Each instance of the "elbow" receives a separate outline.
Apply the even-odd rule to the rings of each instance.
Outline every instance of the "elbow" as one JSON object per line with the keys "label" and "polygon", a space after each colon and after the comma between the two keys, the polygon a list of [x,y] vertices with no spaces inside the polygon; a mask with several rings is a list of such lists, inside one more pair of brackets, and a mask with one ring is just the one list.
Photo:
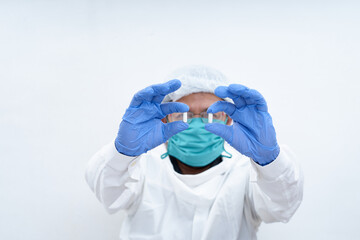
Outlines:
{"label": "elbow", "polygon": [[303,195],[302,191],[300,191],[295,194],[289,198],[288,198],[286,202],[272,202],[272,204],[270,204],[265,208],[259,208],[258,210],[258,214],[265,223],[281,222],[285,223],[289,222],[301,204]]}
{"label": "elbow", "polygon": [[301,202],[299,200],[299,202],[294,204],[293,206],[286,208],[283,207],[278,209],[272,209],[271,214],[259,214],[264,222],[266,223],[270,223],[279,222],[286,223],[290,221],[290,220],[293,216],[300,205]]}
{"label": "elbow", "polygon": [[119,212],[121,210],[129,210],[136,200],[136,194],[130,190],[128,189],[122,189],[121,194],[116,194],[121,191],[113,191],[116,189],[107,189],[111,191],[103,191],[100,197],[100,200],[107,212],[107,213],[112,214]]}

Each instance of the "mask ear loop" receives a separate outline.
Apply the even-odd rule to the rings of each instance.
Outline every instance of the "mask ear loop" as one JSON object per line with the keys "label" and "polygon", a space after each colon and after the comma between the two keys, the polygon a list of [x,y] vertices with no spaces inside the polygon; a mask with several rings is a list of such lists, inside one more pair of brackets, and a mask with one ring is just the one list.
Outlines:
{"label": "mask ear loop", "polygon": [[221,157],[230,158],[232,158],[232,154],[230,153],[224,149],[224,152],[228,154],[229,155],[225,155],[221,154]]}
{"label": "mask ear loop", "polygon": [[165,159],[168,155],[169,156],[168,152],[165,153],[161,155],[161,159]]}

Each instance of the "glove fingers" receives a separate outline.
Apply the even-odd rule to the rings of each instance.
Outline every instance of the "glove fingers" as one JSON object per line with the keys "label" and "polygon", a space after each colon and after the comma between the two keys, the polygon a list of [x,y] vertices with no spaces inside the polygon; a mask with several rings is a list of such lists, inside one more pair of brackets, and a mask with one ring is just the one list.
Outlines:
{"label": "glove fingers", "polygon": [[235,112],[236,108],[234,104],[224,101],[219,101],[217,102],[216,102],[209,107],[207,111],[209,113],[215,113],[223,111],[231,117],[234,112]]}
{"label": "glove fingers", "polygon": [[181,83],[179,80],[175,79],[162,84],[158,84],[150,86],[153,88],[154,92],[155,93],[152,101],[156,103],[161,103],[165,96],[170,93],[175,91],[180,88],[181,84]]}
{"label": "glove fingers", "polygon": [[189,106],[183,103],[177,102],[170,102],[168,103],[164,103],[160,105],[160,107],[162,111],[165,116],[172,113],[179,112],[185,112],[189,111]]}
{"label": "glove fingers", "polygon": [[146,87],[145,89],[141,90],[135,94],[130,104],[131,107],[136,107],[140,105],[143,101],[148,101],[149,103],[152,99],[154,94],[154,90],[150,87]]}
{"label": "glove fingers", "polygon": [[210,123],[212,124],[207,124],[205,125],[205,129],[221,137],[230,144],[232,143],[233,139],[233,126],[230,126],[218,123]]}
{"label": "glove fingers", "polygon": [[[242,85],[236,84],[232,84],[228,86],[228,91],[238,96],[241,100],[241,105],[245,100],[246,105],[256,105],[257,109],[260,111],[267,111],[267,106],[266,102],[264,98],[258,91],[253,89],[249,89],[246,87]],[[237,107],[239,107],[237,103]],[[234,101],[236,104],[235,100]]]}
{"label": "glove fingers", "polygon": [[239,93],[242,91],[246,91],[248,88],[244,87],[246,86],[238,85],[242,87],[240,87],[237,92],[233,92],[229,91],[229,88],[231,85],[229,87],[221,86],[216,88],[215,91],[215,95],[216,95],[221,98],[231,98],[234,102],[237,108],[241,108],[241,107],[246,105],[246,104],[245,100],[241,97]]}
{"label": "glove fingers", "polygon": [[188,124],[182,121],[177,121],[175,122],[174,122],[163,124],[164,138],[164,142],[168,140],[169,138],[178,133],[182,131],[187,129],[189,126]]}
{"label": "glove fingers", "polygon": [[239,122],[245,125],[251,125],[254,121],[254,113],[257,113],[252,110],[247,108],[244,108],[240,110],[238,110],[234,104],[228,102],[222,101],[218,101],[210,106],[208,109],[208,113],[214,113],[222,111],[224,112],[234,120],[234,121]]}
{"label": "glove fingers", "polygon": [[139,105],[145,101],[150,102],[161,103],[161,102],[166,95],[176,90],[181,87],[181,83],[179,80],[175,79],[162,84],[158,84],[147,87],[144,89],[140,91],[135,94],[131,103],[130,102],[130,106],[135,107],[139,106]]}
{"label": "glove fingers", "polygon": [[232,99],[237,97],[238,96],[228,91],[228,87],[226,86],[220,86],[215,89],[215,95],[221,98],[225,98],[228,97]]}
{"label": "glove fingers", "polygon": [[228,91],[232,93],[237,96],[241,96],[246,93],[246,92],[250,90],[249,88],[243,85],[239,84],[230,84],[228,88]]}

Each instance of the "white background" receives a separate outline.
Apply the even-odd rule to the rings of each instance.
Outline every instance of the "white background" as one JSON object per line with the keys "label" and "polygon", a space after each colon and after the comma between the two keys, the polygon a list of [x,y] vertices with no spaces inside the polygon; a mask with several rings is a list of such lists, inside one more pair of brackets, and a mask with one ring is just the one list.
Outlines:
{"label": "white background", "polygon": [[277,132],[279,142],[288,144],[296,152],[305,172],[305,191],[302,205],[288,224],[277,223],[261,226],[258,236],[260,240],[347,239],[359,239],[360,197],[359,107],[360,47],[360,5],[354,1],[131,1],[84,0],[80,1],[0,1],[0,239],[13,240],[57,239],[116,240],[121,222],[121,214],[108,215],[85,183],[84,170],[89,159],[100,147],[114,139],[122,116],[134,93],[151,84],[163,82],[165,76],[175,68],[190,64],[205,64],[219,69],[234,83],[240,83],[259,90],[267,99]]}

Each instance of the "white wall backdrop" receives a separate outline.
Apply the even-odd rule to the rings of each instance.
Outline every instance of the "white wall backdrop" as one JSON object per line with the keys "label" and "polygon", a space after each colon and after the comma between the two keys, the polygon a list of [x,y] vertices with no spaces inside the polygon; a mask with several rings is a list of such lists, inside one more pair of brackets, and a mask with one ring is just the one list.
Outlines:
{"label": "white wall backdrop", "polygon": [[358,228],[360,215],[360,156],[359,145],[360,99],[359,95],[360,59],[360,5],[355,1],[204,1],[142,1],[100,0],[24,1],[0,0],[0,239],[15,240],[62,239],[117,240],[122,214],[108,215],[93,195],[84,180],[84,169],[90,157],[103,145],[114,139],[122,116],[134,93],[150,84],[162,82],[167,74],[175,68],[190,64],[205,64],[219,69],[235,83],[241,83],[258,90],[266,97],[277,131],[279,142],[288,144],[296,152],[305,172],[305,191],[303,203],[289,224],[278,223],[261,226],[258,236],[259,240],[348,239],[360,239]]}

